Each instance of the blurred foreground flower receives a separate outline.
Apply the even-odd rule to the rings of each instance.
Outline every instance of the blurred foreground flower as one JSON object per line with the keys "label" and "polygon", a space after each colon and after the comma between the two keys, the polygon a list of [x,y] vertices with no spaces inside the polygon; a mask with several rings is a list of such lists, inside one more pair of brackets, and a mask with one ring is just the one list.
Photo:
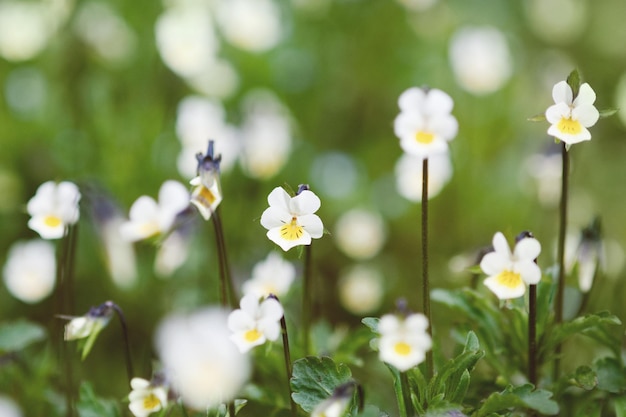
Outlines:
{"label": "blurred foreground flower", "polygon": [[263,213],[261,219],[261,225],[268,229],[267,236],[270,240],[278,245],[285,251],[299,245],[310,245],[312,238],[322,238],[324,230],[321,218],[314,214],[321,207],[321,200],[306,186],[301,186],[297,195],[293,198],[281,187],[276,187],[268,196],[269,207]]}
{"label": "blurred foreground flower", "polygon": [[174,314],[164,319],[157,328],[155,342],[164,370],[171,381],[173,390],[180,394],[184,404],[198,410],[203,410],[233,400],[250,376],[251,368],[249,357],[241,353],[230,339],[230,332],[227,325],[228,313],[220,308],[208,308],[189,315]]}
{"label": "blurred foreground flower", "polygon": [[253,294],[258,297],[266,297],[272,294],[280,298],[287,294],[296,275],[296,268],[291,262],[284,260],[277,252],[270,252],[265,260],[258,262],[254,267],[252,271],[251,277],[248,281],[244,282],[242,290],[245,295]]}
{"label": "blurred foreground flower", "polygon": [[152,237],[158,235],[168,233],[174,225],[177,215],[186,209],[189,204],[189,194],[186,187],[177,181],[169,180],[164,182],[159,191],[159,199],[158,203],[152,198],[148,196],[142,196],[137,199],[131,207],[129,215],[130,220],[124,223],[121,227],[120,232],[125,239],[132,241],[136,241]]}
{"label": "blurred foreground flower", "polygon": [[135,417],[145,417],[154,412],[158,412],[166,406],[167,402],[167,388],[162,385],[156,385],[147,380],[140,378],[133,378],[130,382],[132,390],[129,396],[129,408]]}
{"label": "blurred foreground flower", "polygon": [[226,40],[233,45],[239,48],[253,52],[263,52],[272,48],[280,41],[282,34],[280,7],[272,0],[219,0],[216,6],[216,20]]}
{"label": "blurred foreground flower", "polygon": [[396,315],[389,314],[382,317],[378,325],[378,331],[381,336],[379,342],[379,356],[380,360],[393,366],[403,373],[424,361],[426,352],[431,349],[432,341],[427,329],[429,324],[425,316],[421,314],[410,314],[405,318],[401,318]]}
{"label": "blurred foreground flower", "polygon": [[233,333],[230,338],[237,346],[242,353],[245,353],[254,347],[261,345],[268,340],[273,341],[277,340],[281,331],[280,321],[283,316],[284,311],[279,301],[274,298],[266,298],[261,303],[256,295],[252,294],[244,296],[241,300],[240,305],[241,309],[236,310],[231,313],[228,318],[228,327]]}
{"label": "blurred foreground flower", "polygon": [[343,214],[336,223],[334,236],[338,247],[347,255],[356,259],[368,259],[373,257],[378,254],[385,242],[386,236],[385,224],[382,218],[379,214],[363,209],[353,209]]}
{"label": "blurred foreground flower", "polygon": [[605,251],[600,224],[600,220],[597,217],[591,224],[583,229],[578,237],[568,236],[565,247],[566,251],[565,255],[567,268],[570,272],[576,267],[578,272],[578,282],[580,291],[586,293],[590,291],[592,287],[596,273],[599,267],[605,269],[606,264]]}
{"label": "blurred foreground flower", "polygon": [[452,98],[444,92],[438,89],[430,89],[413,87],[405,91],[400,95],[398,103],[401,111],[394,121],[394,132],[400,139],[400,145],[405,152],[423,158],[442,153],[447,152],[448,148],[447,142],[453,140],[458,130],[458,122],[451,113],[454,104]]}
{"label": "blurred foreground flower", "polygon": [[591,135],[587,128],[592,126],[598,121],[599,113],[593,104],[596,98],[595,93],[588,83],[581,84],[577,95],[575,97],[571,86],[565,81],[561,81],[553,87],[552,96],[555,103],[546,110],[545,114],[547,121],[552,124],[548,130],[548,134],[570,145],[591,139]]}
{"label": "blurred foreground flower", "polygon": [[78,187],[73,183],[69,182],[65,182],[56,183],[51,180],[40,185],[35,194],[29,201],[27,205],[27,211],[32,216],[28,223],[28,227],[37,232],[43,239],[58,239],[63,237],[67,226],[74,224],[79,220],[79,210],[78,203],[81,197]]}
{"label": "blurred foreground flower", "polygon": [[311,417],[343,417],[352,399],[354,392],[355,385],[352,381],[348,383],[336,387],[331,397],[323,401],[316,406],[311,413]]}
{"label": "blurred foreground flower", "polygon": [[535,285],[540,281],[542,273],[535,261],[541,251],[541,245],[536,239],[529,237],[523,238],[518,241],[512,254],[504,236],[500,231],[494,235],[493,242],[494,251],[486,254],[479,263],[481,268],[488,276],[483,283],[501,300],[516,298],[523,296],[526,290],[526,285]]}
{"label": "blurred foreground flower", "polygon": [[51,294],[54,288],[56,279],[56,262],[54,245],[49,242],[41,240],[32,240],[24,242],[18,242],[12,245],[8,252],[7,259],[3,271],[4,282],[10,294],[16,298],[26,303],[37,303]]}
{"label": "blurred foreground flower", "polygon": [[[421,202],[422,198],[422,177],[423,171],[422,166],[423,158],[408,154],[402,154],[395,166],[396,187],[400,195],[409,200],[415,202]],[[430,199],[438,195],[446,184],[450,181],[453,172],[452,167],[448,153],[433,156],[428,158],[428,198]]]}
{"label": "blurred foreground flower", "polygon": [[198,163],[197,168],[198,176],[191,180],[191,184],[194,188],[191,197],[191,203],[197,208],[204,219],[209,220],[211,216],[215,211],[222,200],[222,195],[220,179],[220,169],[221,155],[214,157],[214,141],[210,139],[206,155],[199,152],[196,156]]}
{"label": "blurred foreground flower", "polygon": [[106,302],[96,307],[91,307],[89,311],[86,315],[77,317],[69,317],[70,321],[65,326],[64,340],[68,341],[79,340],[79,348],[82,352],[81,356],[84,360],[92,348],[98,335],[108,324],[114,312],[111,302]]}
{"label": "blurred foreground flower", "polygon": [[21,410],[17,404],[11,398],[4,395],[0,394],[0,416],[5,417],[22,417],[23,415]]}
{"label": "blurred foreground flower", "polygon": [[379,308],[383,298],[385,290],[383,283],[383,277],[378,269],[368,265],[356,265],[343,274],[338,284],[339,296],[342,306],[351,313],[358,316],[373,312]]}

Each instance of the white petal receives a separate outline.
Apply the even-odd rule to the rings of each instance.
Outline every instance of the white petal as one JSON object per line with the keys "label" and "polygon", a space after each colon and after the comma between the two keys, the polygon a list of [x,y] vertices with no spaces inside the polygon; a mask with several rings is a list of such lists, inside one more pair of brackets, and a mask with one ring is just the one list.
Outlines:
{"label": "white petal", "polygon": [[565,102],[568,105],[572,104],[573,98],[573,94],[571,88],[566,81],[561,81],[554,85],[552,92],[552,97],[555,103]]}
{"label": "white petal", "polygon": [[315,213],[319,209],[321,205],[321,201],[312,191],[308,190],[304,190],[298,195],[294,197],[290,200],[289,207],[291,213],[295,215],[302,215]]}
{"label": "white petal", "polygon": [[44,220],[46,216],[39,216],[33,217],[27,223],[29,228],[35,231],[44,239],[59,239],[63,237],[65,233],[65,224],[62,223],[56,226],[52,227],[46,224]]}
{"label": "white petal", "polygon": [[272,191],[268,196],[268,200],[269,206],[282,210],[289,213],[289,203],[292,197],[281,187],[275,187]]}
{"label": "white petal", "polygon": [[576,98],[573,103],[574,107],[578,107],[580,105],[593,105],[596,99],[596,95],[593,89],[589,85],[588,83],[583,83],[580,87],[579,92]]}
{"label": "white petal", "polygon": [[300,239],[294,240],[287,240],[283,238],[280,233],[280,227],[276,227],[269,230],[266,235],[271,241],[275,243],[279,246],[285,251],[287,251],[292,248],[299,245],[309,245],[311,242],[311,236],[305,229],[303,234]]}
{"label": "white petal", "polygon": [[289,212],[280,207],[275,206],[271,206],[266,209],[263,213],[260,222],[263,227],[269,229],[280,227],[285,224],[291,222],[292,216]]}
{"label": "white petal", "polygon": [[422,314],[411,314],[406,318],[404,323],[407,328],[412,332],[418,333],[422,333],[426,331],[429,325],[427,318]]}
{"label": "white petal", "polygon": [[234,334],[229,337],[235,344],[239,349],[241,353],[245,353],[254,347],[262,344],[266,342],[265,334],[257,339],[253,342],[250,342],[245,339],[245,332],[240,332]]}
{"label": "white petal", "polygon": [[277,300],[272,298],[268,298],[261,303],[260,308],[260,316],[264,319],[270,320],[276,322],[280,320],[283,316],[284,312],[282,305]]}
{"label": "white petal", "polygon": [[251,316],[245,312],[241,310],[235,310],[229,314],[228,319],[228,328],[233,332],[239,332],[248,330],[255,327],[255,320]]}
{"label": "white petal", "polygon": [[562,118],[569,118],[571,115],[571,111],[570,107],[566,104],[562,102],[556,104],[551,106],[546,110],[545,115],[546,119],[549,123],[554,124],[558,123]]}
{"label": "white petal", "polygon": [[252,318],[255,319],[259,316],[260,310],[259,298],[254,295],[247,295],[241,298],[240,305],[241,309]]}
{"label": "white petal", "polygon": [[594,125],[598,121],[599,117],[599,113],[597,109],[592,105],[584,104],[579,106],[572,110],[572,118],[579,121],[579,123],[585,127],[590,127]]}
{"label": "white petal", "polygon": [[425,126],[425,120],[421,113],[409,113],[403,112],[396,117],[394,121],[394,132],[397,137],[401,138],[405,136],[411,136],[412,139],[416,133],[421,130],[424,130]]}
{"label": "white petal", "polygon": [[516,259],[521,260],[527,260],[534,261],[539,255],[541,251],[541,245],[536,239],[532,238],[524,238],[517,243],[514,250],[514,254]]}
{"label": "white petal", "polygon": [[33,216],[51,211],[54,206],[54,197],[56,189],[56,184],[52,181],[48,181],[39,186],[34,196],[29,201],[27,205],[27,210],[30,215]]}
{"label": "white petal", "polygon": [[496,252],[491,252],[484,255],[480,263],[480,266],[484,273],[488,275],[495,275],[501,272],[509,267],[511,263],[510,259]]}
{"label": "white petal", "polygon": [[450,113],[453,108],[453,101],[451,97],[446,93],[441,90],[437,89],[432,89],[428,91],[426,96],[425,111],[427,114],[432,115]]}
{"label": "white petal", "polygon": [[484,284],[501,300],[517,298],[523,296],[525,292],[525,286],[522,280],[519,285],[513,288],[499,284],[497,280],[497,275],[495,276],[491,276],[484,280]]}
{"label": "white petal", "polygon": [[540,268],[534,262],[530,261],[524,261],[516,264],[515,268],[515,272],[519,273],[523,281],[527,284],[537,284],[541,279],[542,274]]}
{"label": "white petal", "polygon": [[457,135],[458,131],[458,123],[455,117],[449,114],[445,115],[434,117],[429,120],[429,126],[431,131],[442,138],[448,141],[452,140]]}
{"label": "white petal", "polygon": [[429,144],[421,144],[415,140],[414,133],[409,136],[401,137],[400,146],[406,153],[423,159],[444,154],[448,151],[448,145],[446,140],[438,136]]}
{"label": "white petal", "polygon": [[424,102],[426,98],[425,92],[421,88],[413,87],[404,91],[400,96],[398,100],[398,104],[400,109],[404,112],[414,112],[416,111],[421,112],[423,108]]}
{"label": "white petal", "polygon": [[147,379],[139,378],[136,377],[131,379],[130,384],[131,388],[134,390],[145,389],[149,387],[150,383]]}
{"label": "white petal", "polygon": [[567,134],[564,133],[559,130],[556,125],[552,125],[548,130],[548,134],[555,137],[559,139],[567,144],[575,144],[584,141],[590,140],[591,136],[590,132],[583,126],[581,132],[575,135]]}
{"label": "white petal", "polygon": [[134,401],[133,401],[129,404],[129,408],[132,414],[136,417],[147,417],[153,411],[149,410],[146,410],[146,409],[143,404],[143,399],[140,400]]}
{"label": "white petal", "polygon": [[158,197],[160,209],[171,211],[177,214],[187,208],[189,203],[190,197],[187,187],[177,181],[169,180],[164,182],[160,188]]}
{"label": "white petal", "polygon": [[279,323],[275,321],[264,320],[259,323],[259,329],[264,335],[267,340],[273,341],[277,340],[280,335],[281,331],[281,327]]}
{"label": "white petal", "polygon": [[311,214],[298,217],[298,224],[302,226],[305,230],[305,231],[309,233],[312,238],[322,238],[324,231],[324,227],[322,221],[317,215]]}
{"label": "white petal", "polygon": [[377,330],[381,335],[392,334],[396,332],[400,326],[400,322],[397,316],[391,314],[387,314],[380,318]]}
{"label": "white petal", "polygon": [[510,260],[512,255],[507,241],[503,234],[501,232],[497,232],[494,236],[492,244],[496,253],[500,254]]}
{"label": "white petal", "polygon": [[138,220],[143,222],[153,220],[157,218],[158,212],[158,207],[156,201],[152,198],[148,196],[141,196],[132,204],[129,214],[129,218],[132,220]]}

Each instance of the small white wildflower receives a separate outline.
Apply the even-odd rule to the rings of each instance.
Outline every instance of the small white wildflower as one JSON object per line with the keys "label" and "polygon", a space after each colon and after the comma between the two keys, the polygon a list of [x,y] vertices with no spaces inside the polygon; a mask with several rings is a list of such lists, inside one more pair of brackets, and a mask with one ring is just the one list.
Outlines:
{"label": "small white wildflower", "polygon": [[548,130],[548,134],[570,145],[591,139],[591,135],[587,128],[592,126],[599,120],[599,113],[593,104],[596,98],[595,91],[586,83],[581,85],[577,96],[573,97],[572,88],[568,85],[566,81],[561,81],[553,87],[552,96],[555,103],[546,110],[545,114],[547,121],[552,124]]}
{"label": "small white wildflower", "polygon": [[153,412],[157,412],[164,408],[167,403],[167,388],[161,385],[153,385],[147,380],[140,378],[133,378],[130,382],[132,390],[129,396],[129,408],[135,417],[146,417]]}
{"label": "small white wildflower", "polygon": [[380,360],[393,366],[402,372],[406,371],[424,361],[426,352],[431,349],[432,343],[431,337],[427,332],[428,322],[425,316],[421,314],[411,314],[405,318],[401,318],[395,315],[389,314],[381,317],[378,326],[378,331],[381,336],[379,342],[379,356]]}
{"label": "small white wildflower", "polygon": [[41,240],[32,240],[13,244],[9,250],[6,262],[3,271],[4,282],[10,294],[16,298],[26,303],[35,303],[41,301],[52,293],[56,280],[56,262],[54,246],[49,242]]}
{"label": "small white wildflower", "polygon": [[228,324],[229,329],[233,332],[231,339],[243,354],[256,346],[263,344],[268,340],[273,341],[277,340],[280,334],[280,321],[283,316],[283,309],[280,303],[274,298],[267,298],[260,303],[257,296],[252,294],[244,296],[241,300],[240,305],[241,309],[235,310],[229,315]]}
{"label": "small white wildflower", "polygon": [[266,297],[272,294],[280,298],[287,294],[296,275],[296,268],[292,263],[283,259],[278,253],[273,251],[269,253],[266,259],[256,264],[252,270],[251,279],[245,282],[242,287],[244,295],[253,294],[259,297]]}
{"label": "small white wildflower", "polygon": [[64,181],[57,184],[51,180],[40,185],[35,194],[29,201],[27,205],[27,211],[32,216],[28,223],[29,228],[37,232],[43,239],[55,239],[62,238],[65,234],[67,226],[74,224],[79,220],[79,210],[78,203],[81,197],[78,187],[73,183]]}

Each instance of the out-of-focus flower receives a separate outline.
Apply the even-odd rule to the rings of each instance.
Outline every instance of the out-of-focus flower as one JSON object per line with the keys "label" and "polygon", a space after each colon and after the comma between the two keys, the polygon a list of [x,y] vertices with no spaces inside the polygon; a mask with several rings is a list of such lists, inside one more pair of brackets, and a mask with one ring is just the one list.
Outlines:
{"label": "out-of-focus flower", "polygon": [[453,106],[453,101],[449,95],[438,89],[425,89],[413,87],[405,91],[400,95],[398,103],[401,111],[394,121],[394,132],[400,139],[400,145],[404,151],[410,154],[424,158],[446,152],[448,148],[447,142],[455,138],[458,130],[458,122],[451,113]]}
{"label": "out-of-focus flower", "polygon": [[245,116],[241,131],[242,152],[240,162],[246,173],[253,178],[266,179],[272,177],[283,167],[290,153],[292,141],[291,132],[287,111],[273,94],[267,91],[256,91],[247,95],[244,105]]}
{"label": "out-of-focus flower", "polygon": [[166,239],[161,242],[155,258],[154,270],[159,277],[168,277],[184,264],[187,259],[189,254],[190,238],[189,233],[176,230],[169,234]]}
{"label": "out-of-focus flower", "polygon": [[37,232],[43,239],[57,239],[63,237],[67,226],[74,224],[79,220],[79,210],[78,203],[81,197],[78,187],[73,183],[64,181],[57,184],[51,180],[40,185],[36,192],[35,196],[30,199],[27,205],[27,212],[32,216],[28,223],[29,228]]}
{"label": "out-of-focus flower", "polygon": [[596,272],[600,268],[606,270],[606,255],[601,233],[600,221],[597,217],[591,224],[583,229],[578,237],[570,236],[566,239],[565,251],[566,267],[571,272],[577,265],[578,275],[578,281],[581,292],[586,293],[591,290]]}
{"label": "out-of-focus flower", "polygon": [[241,300],[240,305],[241,308],[233,311],[229,316],[228,321],[228,327],[233,333],[230,338],[237,346],[242,353],[245,353],[254,347],[264,344],[267,340],[274,341],[278,339],[281,330],[280,321],[284,313],[282,306],[277,299],[271,297],[267,298],[260,302],[258,297],[252,293],[244,296]]}
{"label": "out-of-focus flower", "polygon": [[339,282],[339,295],[342,306],[355,315],[361,315],[373,312],[380,307],[384,293],[383,278],[381,273],[376,269],[369,266],[361,265],[356,265],[345,273],[341,278]]}
{"label": "out-of-focus flower", "polygon": [[314,214],[321,206],[321,200],[306,186],[301,186],[297,195],[293,198],[281,187],[276,187],[268,196],[269,207],[263,213],[261,219],[261,225],[268,229],[267,236],[270,240],[278,245],[285,251],[299,245],[310,245],[312,238],[321,238],[324,231],[323,224],[320,218]]}
{"label": "out-of-focus flower", "polygon": [[221,0],[217,3],[216,16],[217,22],[226,40],[233,45],[239,48],[253,52],[263,52],[272,48],[280,41],[282,34],[280,8],[271,0]]}
{"label": "out-of-focus flower", "polygon": [[465,90],[478,95],[487,94],[497,91],[508,81],[512,73],[512,59],[506,39],[500,31],[493,27],[464,27],[455,32],[450,41],[449,56],[454,74],[458,84]]}
{"label": "out-of-focus flower", "polygon": [[599,113],[593,104],[596,98],[595,92],[586,82],[581,85],[577,96],[573,97],[572,88],[568,85],[566,81],[561,81],[553,87],[552,96],[555,103],[546,110],[545,114],[547,121],[552,124],[548,130],[548,134],[570,145],[591,139],[591,135],[587,128],[593,126],[597,121],[599,117]]}
{"label": "out-of-focus flower", "polygon": [[337,245],[344,253],[353,258],[358,259],[368,259],[373,257],[381,250],[386,238],[385,224],[381,216],[368,210],[358,209],[353,209],[343,214],[337,222],[334,235]]}
{"label": "out-of-focus flower", "polygon": [[546,207],[553,207],[557,205],[560,200],[561,190],[562,164],[562,158],[560,148],[553,143],[552,146],[545,152],[534,154],[528,157],[524,163],[527,173],[534,181],[539,202]]}
{"label": "out-of-focus flower", "polygon": [[223,171],[227,171],[233,166],[239,155],[240,149],[237,130],[233,126],[226,123],[226,115],[223,106],[217,101],[197,96],[188,96],[179,103],[176,124],[176,131],[182,146],[177,162],[178,169],[181,175],[186,178],[192,178],[197,175],[196,154],[205,150],[208,139],[214,140],[216,145],[219,149],[222,157],[219,168]]}
{"label": "out-of-focus flower", "polygon": [[198,163],[197,168],[198,176],[191,181],[191,185],[194,186],[191,198],[191,202],[199,211],[205,220],[208,220],[215,211],[222,200],[222,195],[220,179],[220,169],[221,155],[214,156],[214,141],[210,139],[206,155],[199,152],[196,156]]}
{"label": "out-of-focus flower", "polygon": [[438,0],[396,0],[403,6],[412,11],[418,11],[416,12],[424,11],[428,9],[434,5]]}
{"label": "out-of-focus flower", "polygon": [[174,225],[177,215],[186,209],[189,204],[189,194],[185,186],[176,181],[169,180],[164,182],[159,191],[159,199],[158,203],[152,198],[148,196],[142,196],[137,199],[131,207],[129,215],[130,220],[121,226],[120,231],[124,238],[131,241],[135,241],[144,239],[169,232]]}
{"label": "out-of-focus flower", "polygon": [[315,407],[311,413],[311,417],[342,417],[350,404],[354,391],[354,383],[351,382],[343,384],[335,388],[331,397],[321,402]]}
{"label": "out-of-focus flower", "polygon": [[[422,172],[423,158],[404,153],[399,159],[395,166],[396,189],[401,196],[413,202],[421,202],[422,198]],[[448,153],[433,156],[428,158],[428,198],[430,199],[438,195],[451,178],[453,171]]]}
{"label": "out-of-focus flower", "polygon": [[[590,15],[587,2],[576,0],[532,0],[524,3],[528,16],[528,22],[532,30],[544,40],[552,44],[558,44],[565,45],[577,39],[585,30],[587,26],[587,20]],[[553,19],[557,14],[560,19]]]}
{"label": "out-of-focus flower", "polygon": [[379,342],[379,356],[380,360],[393,366],[402,372],[406,371],[424,361],[426,352],[431,349],[432,343],[431,337],[427,332],[428,322],[425,316],[421,314],[411,314],[405,318],[401,318],[395,315],[389,314],[382,317],[378,325],[378,331],[381,336]]}
{"label": "out-of-focus flower", "polygon": [[108,301],[96,307],[91,307],[89,311],[86,315],[75,317],[71,317],[69,322],[65,325],[64,340],[68,341],[77,340],[82,341],[79,345],[79,350],[82,350],[82,360],[86,357],[90,351],[99,333],[106,327],[114,313],[113,303]]}
{"label": "out-of-focus flower", "polygon": [[541,280],[541,271],[535,262],[541,251],[541,245],[537,240],[531,237],[524,237],[517,242],[512,253],[504,236],[500,231],[494,235],[493,242],[494,251],[486,254],[480,262],[480,267],[488,276],[483,283],[501,300],[516,298],[523,296],[526,290],[526,285],[535,285]]}
{"label": "out-of-focus flower", "polygon": [[20,300],[27,303],[36,303],[50,295],[54,287],[56,279],[56,263],[54,246],[50,242],[39,240],[14,243],[9,250],[3,272],[4,282],[11,295]]}
{"label": "out-of-focus flower", "polygon": [[187,406],[201,410],[233,400],[249,377],[251,371],[250,358],[239,351],[230,339],[230,332],[227,325],[228,313],[218,308],[208,308],[186,316],[178,314],[171,315],[159,324],[156,333],[156,347],[165,371],[172,383],[172,388],[176,391]]}
{"label": "out-of-focus flower", "polygon": [[130,382],[132,390],[129,396],[129,408],[135,417],[145,417],[154,412],[158,412],[166,406],[167,402],[167,388],[162,385],[153,385],[150,381],[140,378],[133,378]]}
{"label": "out-of-focus flower", "polygon": [[128,25],[115,11],[110,4],[100,1],[90,1],[81,5],[75,21],[75,30],[82,40],[92,48],[100,58],[106,61],[114,63],[119,63],[124,61],[131,57],[135,49],[136,43],[136,37]]}
{"label": "out-of-focus flower", "polygon": [[280,298],[287,294],[296,275],[296,268],[291,262],[284,260],[277,252],[270,252],[266,259],[256,264],[252,270],[251,279],[243,283],[243,293],[246,295],[252,294],[258,297],[266,297],[272,294]]}
{"label": "out-of-focus flower", "polygon": [[58,23],[58,16],[51,12],[48,6],[42,2],[4,1],[0,5],[0,55],[5,59],[18,62],[32,59],[45,48],[55,30]]}
{"label": "out-of-focus flower", "polygon": [[0,416],[7,417],[22,417],[23,415],[21,410],[15,401],[8,397],[0,394]]}

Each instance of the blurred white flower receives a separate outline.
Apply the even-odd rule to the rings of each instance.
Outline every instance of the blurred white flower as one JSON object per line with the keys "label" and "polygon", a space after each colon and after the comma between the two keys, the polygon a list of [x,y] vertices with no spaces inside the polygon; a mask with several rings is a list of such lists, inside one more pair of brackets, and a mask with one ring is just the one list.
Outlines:
{"label": "blurred white flower", "polygon": [[135,241],[144,239],[169,232],[174,225],[177,215],[187,208],[189,204],[189,193],[186,187],[177,181],[169,180],[163,183],[159,191],[159,198],[158,204],[152,197],[146,196],[142,196],[137,199],[131,207],[129,215],[130,220],[121,225],[120,232],[124,238],[131,241]]}
{"label": "blurred white flower", "polygon": [[427,332],[428,322],[425,316],[421,314],[411,314],[405,318],[401,318],[395,315],[389,314],[381,317],[378,326],[378,331],[381,336],[379,342],[379,356],[380,360],[393,366],[403,373],[424,361],[426,352],[431,349],[432,343],[431,337]]}
{"label": "blurred white flower", "polygon": [[9,61],[25,61],[33,58],[45,48],[56,28],[57,21],[54,14],[50,13],[49,7],[44,2],[2,1],[0,5],[0,56]]}
{"label": "blurred white flower", "polygon": [[130,58],[135,49],[137,40],[135,35],[128,25],[116,12],[109,3],[101,1],[91,1],[86,3],[82,3],[75,19],[74,28],[80,38],[94,50],[98,56],[106,61],[117,63],[122,62]]}
{"label": "blurred white flower", "polygon": [[524,163],[527,173],[534,181],[539,202],[546,207],[555,207],[560,202],[561,188],[562,166],[562,157],[560,151],[556,152],[547,152],[534,154],[528,157]]}
{"label": "blurred white flower", "polygon": [[449,56],[454,74],[458,83],[463,89],[478,95],[491,93],[497,91],[508,81],[512,74],[512,59],[506,39],[498,29],[488,26],[483,27],[464,27],[456,31],[450,40]]}
{"label": "blurred white flower", "polygon": [[280,321],[284,313],[282,305],[274,298],[267,298],[262,301],[254,294],[244,295],[240,302],[240,309],[235,310],[228,316],[228,327],[233,333],[230,338],[237,346],[242,353],[247,352],[254,347],[264,344],[267,340],[274,341],[278,339],[281,330]]}
{"label": "blurred white flower", "polygon": [[226,122],[226,115],[223,106],[217,101],[198,96],[188,96],[179,103],[176,124],[176,132],[182,145],[181,151],[178,158],[178,170],[183,177],[191,179],[197,175],[197,164],[196,155],[205,150],[209,139],[214,140],[222,156],[220,167],[222,171],[230,170],[239,156],[240,148],[237,130]]}
{"label": "blurred white flower", "polygon": [[237,89],[239,85],[239,76],[234,66],[227,60],[216,56],[212,61],[208,63],[203,67],[201,72],[196,74],[185,77],[185,81],[196,91],[207,96],[223,99],[231,96]]}
{"label": "blurred white flower", "polygon": [[208,308],[189,315],[174,314],[165,318],[157,328],[155,342],[164,370],[172,381],[172,388],[179,393],[183,402],[188,406],[201,411],[232,400],[248,380],[251,372],[250,358],[239,351],[230,339],[230,332],[227,325],[228,313],[220,308]]}
{"label": "blurred white flower", "polygon": [[132,390],[129,396],[129,409],[135,417],[146,417],[150,414],[161,410],[167,405],[167,388],[161,385],[152,385],[150,381],[140,378],[133,378],[130,382]]}
{"label": "blurred white flower", "polygon": [[[567,44],[576,40],[585,30],[587,26],[586,21],[590,15],[586,1],[582,0],[531,0],[524,3],[527,11],[529,27],[542,39],[552,44]],[[553,18],[558,15],[558,19]]]}
{"label": "blurred white flower", "polygon": [[28,223],[28,227],[37,232],[43,239],[57,239],[63,237],[67,226],[74,224],[79,220],[79,210],[78,203],[81,197],[78,187],[73,183],[64,181],[57,184],[51,180],[40,185],[36,192],[35,196],[30,199],[27,205],[27,212],[32,216]]}
{"label": "blurred white flower", "polygon": [[69,322],[65,325],[64,340],[69,341],[87,338],[90,337],[95,337],[109,322],[113,314],[113,310],[109,304],[105,303],[97,307],[92,307],[86,315],[71,318]]}
{"label": "blurred white flower", "polygon": [[403,92],[400,96],[398,102],[401,111],[394,121],[394,132],[400,140],[400,145],[406,153],[424,158],[449,151],[447,141],[453,140],[458,131],[458,122],[451,113],[454,104],[452,98],[444,92],[438,89],[425,89],[413,87]]}
{"label": "blurred white flower", "polygon": [[290,124],[287,111],[274,95],[268,91],[261,91],[257,90],[247,95],[244,102],[244,121],[241,128],[242,152],[240,161],[246,173],[253,178],[268,179],[275,175],[284,165],[291,150],[292,140]]}
{"label": "blurred white flower", "polygon": [[22,417],[23,415],[21,410],[16,402],[9,397],[0,394],[0,416],[5,417]]}
{"label": "blurred white flower", "polygon": [[276,187],[268,196],[269,207],[263,213],[261,219],[261,225],[268,229],[267,236],[270,240],[278,245],[285,251],[299,245],[310,245],[312,238],[322,238],[324,230],[321,218],[314,214],[321,207],[321,201],[312,191],[301,187],[301,191],[293,198],[281,187]]}
{"label": "blurred white flower", "polygon": [[362,265],[356,265],[343,274],[338,283],[339,289],[339,296],[342,306],[351,313],[357,315],[362,315],[376,311],[380,306],[382,302],[384,293],[383,277],[379,270],[370,266]]}
{"label": "blurred white flower", "polygon": [[541,251],[541,245],[536,239],[529,237],[523,238],[516,243],[513,253],[510,249],[505,237],[500,231],[494,235],[493,242],[494,251],[486,254],[480,262],[480,267],[488,276],[483,283],[501,300],[516,298],[523,296],[526,290],[526,285],[536,285],[540,281],[542,274],[540,269],[535,262]]}
{"label": "blurred white flower", "polygon": [[591,224],[583,229],[577,237],[571,234],[566,236],[565,247],[565,265],[568,272],[571,273],[575,266],[577,268],[579,289],[585,294],[591,290],[597,270],[600,269],[606,272],[606,252],[604,243],[601,236],[600,224],[599,219],[595,219]]}
{"label": "blurred white flower", "polygon": [[[407,154],[403,154],[399,159],[395,166],[396,187],[400,195],[409,200],[415,202],[420,202],[422,198],[422,172],[423,158]],[[428,198],[430,199],[438,195],[445,185],[448,183],[452,176],[452,166],[448,153],[436,155],[428,158]]]}
{"label": "blurred white flower", "polygon": [[335,231],[334,236],[338,247],[347,255],[356,259],[368,259],[378,254],[385,242],[386,236],[385,224],[382,218],[379,214],[363,209],[353,209],[344,213],[338,220],[335,226]]}
{"label": "blurred white flower", "polygon": [[333,392],[332,396],[316,405],[316,406],[311,413],[311,417],[340,417],[344,416],[352,398],[354,391],[354,383],[347,383],[337,387]]}
{"label": "blurred white flower", "polygon": [[103,242],[107,266],[112,279],[114,283],[122,288],[130,288],[135,284],[137,277],[137,270],[135,252],[132,243],[122,237],[120,229],[125,220],[120,215],[109,219],[104,222],[101,227],[102,242]]}
{"label": "blurred white flower", "polygon": [[41,240],[32,240],[14,243],[9,249],[6,262],[3,271],[4,282],[10,294],[16,298],[26,303],[37,303],[51,294],[55,285],[56,277],[56,262],[54,245],[49,242]]}
{"label": "blurred white flower", "polygon": [[155,259],[154,269],[157,275],[161,277],[168,277],[184,264],[187,259],[189,254],[190,238],[184,233],[178,231],[174,231],[167,236],[167,237],[159,246]]}
{"label": "blurred white flower", "polygon": [[593,104],[596,98],[595,92],[586,82],[581,85],[577,96],[573,98],[573,93],[571,88],[566,81],[561,81],[553,87],[552,96],[555,103],[546,110],[545,114],[547,121],[552,124],[548,130],[548,134],[557,138],[569,145],[592,139],[591,135],[587,128],[592,126],[598,121],[599,113]]}
{"label": "blurred white flower", "polygon": [[269,253],[266,259],[256,264],[252,270],[251,279],[243,283],[243,293],[246,295],[252,294],[258,297],[266,297],[273,294],[280,298],[287,294],[296,275],[296,268],[292,263],[283,259],[278,253],[273,251]]}
{"label": "blurred white flower", "polygon": [[403,6],[412,11],[424,11],[428,9],[434,5],[438,0],[396,0]]}
{"label": "blurred white flower", "polygon": [[228,42],[237,47],[252,52],[263,52],[272,48],[280,41],[282,36],[281,15],[279,7],[271,0],[219,0],[216,6],[216,19],[221,31]]}

